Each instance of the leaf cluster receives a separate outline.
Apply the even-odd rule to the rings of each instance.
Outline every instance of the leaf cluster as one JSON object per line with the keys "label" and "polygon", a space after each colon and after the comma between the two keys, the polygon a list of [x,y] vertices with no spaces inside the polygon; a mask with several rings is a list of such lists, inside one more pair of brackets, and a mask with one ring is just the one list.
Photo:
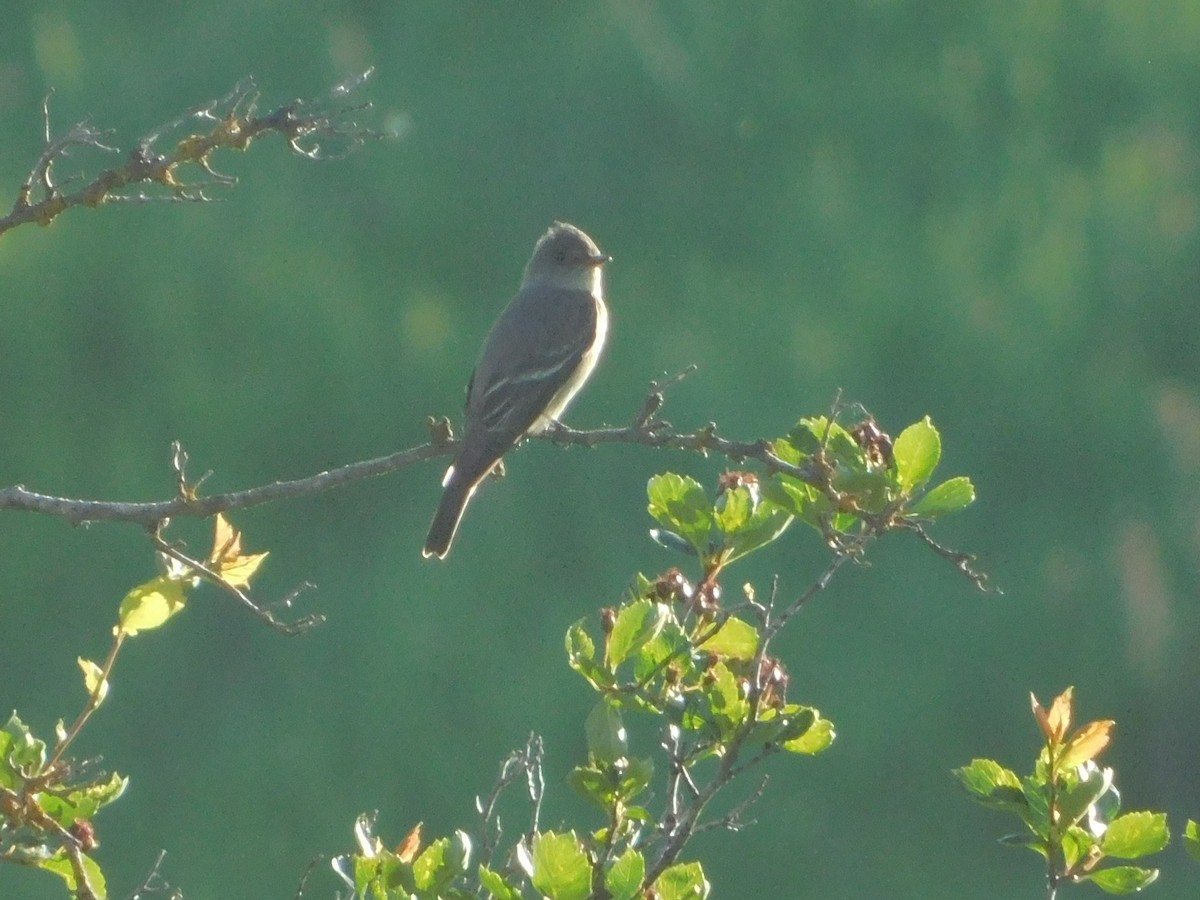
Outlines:
{"label": "leaf cluster", "polygon": [[1110,744],[1116,723],[1111,720],[1093,721],[1072,730],[1073,688],[1068,688],[1046,709],[1032,696],[1033,713],[1045,741],[1031,773],[1023,777],[990,759],[977,759],[953,772],[974,800],[986,807],[1017,816],[1025,830],[999,839],[1004,845],[1031,848],[1046,860],[1049,895],[1061,883],[1091,882],[1112,895],[1137,892],[1157,880],[1160,871],[1111,861],[1136,859],[1164,850],[1170,838],[1165,814],[1145,811],[1120,813],[1121,801],[1113,768],[1100,766],[1095,760]]}

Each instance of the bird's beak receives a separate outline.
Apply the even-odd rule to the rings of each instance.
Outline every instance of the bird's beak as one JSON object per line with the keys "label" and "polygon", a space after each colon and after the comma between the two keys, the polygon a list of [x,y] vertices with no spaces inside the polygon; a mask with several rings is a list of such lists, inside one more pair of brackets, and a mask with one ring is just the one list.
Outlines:
{"label": "bird's beak", "polygon": [[589,257],[589,262],[593,265],[600,266],[612,262],[612,257],[605,254],[598,254]]}

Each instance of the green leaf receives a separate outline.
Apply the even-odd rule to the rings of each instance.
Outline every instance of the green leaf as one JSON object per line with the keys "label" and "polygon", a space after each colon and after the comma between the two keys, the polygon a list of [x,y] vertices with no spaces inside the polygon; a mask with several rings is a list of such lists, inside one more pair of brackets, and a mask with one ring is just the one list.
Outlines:
{"label": "green leaf", "polygon": [[46,762],[46,744],[31,733],[15,712],[0,730],[0,785],[12,788],[23,781],[26,775],[40,774]]}
{"label": "green leaf", "polygon": [[606,660],[608,667],[613,670],[644,645],[658,635],[671,616],[669,607],[664,604],[642,599],[622,607],[618,613],[607,641]]}
{"label": "green leaf", "polygon": [[184,583],[166,576],[160,576],[132,589],[121,602],[119,609],[120,630],[132,637],[143,631],[155,629],[161,626],[185,607],[187,597]]}
{"label": "green leaf", "polygon": [[1186,826],[1184,836],[1184,845],[1187,852],[1196,862],[1200,862],[1200,825],[1194,820],[1189,819]]}
{"label": "green leaf", "polygon": [[1146,869],[1130,866],[1119,866],[1098,870],[1082,877],[1082,879],[1091,881],[1108,893],[1115,894],[1126,894],[1139,891],[1157,880],[1159,873],[1158,869]]}
{"label": "green leaf", "polygon": [[640,757],[632,757],[624,760],[617,767],[619,779],[618,790],[619,798],[623,804],[627,804],[647,789],[652,781],[654,772],[654,765],[652,759]]}
{"label": "green leaf", "polygon": [[801,736],[784,742],[781,746],[789,752],[808,755],[814,755],[824,751],[832,744],[836,737],[834,726],[831,720],[819,717],[817,712],[817,717],[812,724]]}
{"label": "green leaf", "polygon": [[702,693],[709,702],[712,713],[712,724],[716,725],[720,739],[725,740],[748,717],[750,710],[749,702],[743,697],[738,680],[728,666],[719,661],[709,669],[708,676],[702,683]]}
{"label": "green leaf", "polygon": [[67,829],[77,821],[92,819],[100,809],[119,798],[128,786],[128,779],[114,773],[106,779],[60,792],[40,794],[39,804],[45,813]]}
{"label": "green leaf", "polygon": [[759,503],[747,523],[733,537],[727,564],[745,556],[776,540],[790,525],[794,518],[792,514],[768,503]]}
{"label": "green leaf", "polygon": [[627,733],[619,713],[606,699],[601,699],[585,719],[585,729],[589,753],[595,761],[601,764],[610,764],[628,756]]}
{"label": "green leaf", "polygon": [[1086,769],[1083,777],[1059,792],[1057,803],[1060,816],[1059,821],[1068,825],[1076,824],[1100,798],[1104,794],[1112,788],[1114,771],[1110,768],[1092,765]]}
{"label": "green leaf", "polygon": [[895,439],[893,453],[901,486],[906,493],[910,493],[928,481],[940,461],[941,451],[941,442],[939,434],[927,415],[919,422],[909,426]]}
{"label": "green leaf", "polygon": [[[1016,804],[1012,808],[1038,836],[1046,837],[1049,835],[1050,825],[1049,792],[1046,784],[1040,777],[1032,776],[1023,779],[1020,795],[1025,804]],[[993,800],[1003,803],[1008,789],[1004,787],[999,787]],[[996,808],[1007,808],[1005,805]]]}
{"label": "green leaf", "polygon": [[642,880],[645,876],[645,863],[641,854],[633,848],[629,848],[615,860],[605,874],[605,886],[612,900],[633,900],[640,892]]}
{"label": "green leaf", "polygon": [[1033,849],[1044,857],[1046,853],[1046,841],[1027,831],[1022,832],[1003,836],[996,841],[1004,846]]}
{"label": "green leaf", "polygon": [[89,697],[95,697],[94,701],[97,708],[102,704],[108,693],[109,683],[104,677],[102,668],[92,661],[82,657],[78,657],[77,662],[84,676],[85,689]]}
{"label": "green leaf", "polygon": [[[59,849],[54,855],[37,863],[40,868],[59,875],[64,879],[70,891],[78,893],[81,887],[73,865],[65,850]],[[82,855],[84,873],[88,883],[98,900],[106,900],[107,894],[105,878],[99,864],[89,856]]]}
{"label": "green leaf", "polygon": [[811,707],[805,707],[798,704],[787,704],[781,708],[769,708],[761,711],[753,727],[746,736],[746,745],[760,745],[768,743],[782,744],[803,737],[814,726],[818,719],[818,712]]}
{"label": "green leaf", "polygon": [[652,885],[660,900],[703,900],[709,896],[710,887],[698,862],[676,864],[663,871]]}
{"label": "green leaf", "polygon": [[595,644],[583,625],[585,620],[581,619],[570,627],[566,635],[566,647],[569,665],[599,690],[612,686],[614,682],[613,676],[595,661]]}
{"label": "green leaf", "polygon": [[564,834],[552,832],[547,832],[536,835],[533,840],[531,881],[535,889],[552,900],[587,900],[591,893],[591,870],[587,856],[575,833],[572,831]]}
{"label": "green leaf", "polygon": [[606,813],[610,813],[615,797],[615,791],[610,779],[608,768],[592,764],[573,768],[567,777],[567,784],[584,799],[594,804]]}
{"label": "green leaf", "polygon": [[518,887],[509,883],[499,874],[485,866],[479,865],[479,877],[480,883],[489,893],[494,900],[521,900],[522,894]]}
{"label": "green leaf", "polygon": [[993,760],[987,759],[973,759],[969,765],[952,771],[968,791],[979,798],[988,798],[1001,786],[1019,790],[1021,783],[1017,775]]}
{"label": "green leaf", "polygon": [[1127,813],[1119,816],[1110,823],[1100,842],[1100,849],[1107,856],[1128,859],[1134,859],[1163,850],[1169,842],[1169,833],[1166,814],[1145,811]]}
{"label": "green leaf", "polygon": [[1071,825],[1062,834],[1061,845],[1066,868],[1071,869],[1081,860],[1087,857],[1098,841],[1085,829],[1077,825]]}
{"label": "green leaf", "polygon": [[666,549],[681,553],[696,558],[699,554],[696,548],[687,540],[674,532],[667,529],[651,528],[649,532],[651,539]]}
{"label": "green leaf", "polygon": [[693,479],[673,473],[664,473],[651,478],[648,484],[649,512],[661,524],[683,536],[702,555],[706,552],[713,524],[713,511],[702,486]]}
{"label": "green leaf", "polygon": [[635,679],[640,682],[646,681],[654,674],[663,675],[665,665],[670,661],[685,679],[694,671],[695,667],[691,654],[691,641],[673,617],[663,628],[659,634],[645,644],[638,653],[634,668]]}
{"label": "green leaf", "polygon": [[723,492],[718,498],[714,512],[716,526],[727,535],[735,534],[747,526],[757,505],[749,489],[744,486],[737,486]]}
{"label": "green leaf", "polygon": [[725,658],[748,661],[754,658],[758,645],[758,634],[755,628],[743,620],[730,616],[710,638],[700,645],[702,649]]}
{"label": "green leaf", "polygon": [[441,838],[430,843],[412,862],[413,877],[418,890],[425,892],[434,892],[448,884],[456,874],[446,864],[446,855],[449,844],[448,838]]}
{"label": "green leaf", "polygon": [[975,501],[975,489],[970,479],[964,476],[957,476],[941,483],[927,492],[909,509],[912,514],[927,518],[935,518],[944,514],[961,510]]}

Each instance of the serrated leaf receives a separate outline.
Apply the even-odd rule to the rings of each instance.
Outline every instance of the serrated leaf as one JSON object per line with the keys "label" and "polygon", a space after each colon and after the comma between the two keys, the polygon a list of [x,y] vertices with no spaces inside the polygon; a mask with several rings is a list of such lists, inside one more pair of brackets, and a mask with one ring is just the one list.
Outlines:
{"label": "serrated leaf", "polygon": [[[74,865],[64,850],[60,849],[52,856],[37,863],[38,867],[58,875],[64,879],[70,891],[80,895],[81,886]],[[99,864],[89,856],[82,855],[84,874],[94,896],[99,900],[107,900],[106,882]]]}
{"label": "serrated leaf", "polygon": [[102,704],[107,695],[109,688],[109,683],[104,677],[102,668],[92,661],[78,656],[77,661],[83,673],[85,689],[89,697],[94,698],[94,702],[97,707]]}
{"label": "serrated leaf", "polygon": [[1070,769],[1093,759],[1105,750],[1111,742],[1116,723],[1111,720],[1103,720],[1089,723],[1081,727],[1067,742],[1060,757],[1056,761],[1059,771]]}
{"label": "serrated leaf", "polygon": [[1130,866],[1117,866],[1096,871],[1084,876],[1083,880],[1089,880],[1108,893],[1113,894],[1127,894],[1139,891],[1157,880],[1159,873],[1158,869],[1146,869]]}
{"label": "serrated leaf", "polygon": [[776,540],[790,525],[794,518],[792,514],[767,503],[759,503],[746,525],[733,536],[727,564],[737,560]]}
{"label": "serrated leaf", "polygon": [[714,517],[717,527],[727,535],[736,534],[748,525],[756,506],[753,496],[747,487],[740,485],[726,490],[718,498],[714,512]]}
{"label": "serrated leaf", "polygon": [[535,889],[552,900],[587,900],[591,893],[591,868],[586,854],[575,833],[571,832],[564,833],[547,832],[536,835],[533,840],[531,881]]}
{"label": "serrated leaf", "polygon": [[493,900],[521,900],[522,895],[518,887],[509,883],[498,873],[480,864],[479,871],[479,878],[481,886],[488,891]]}
{"label": "serrated leaf", "polygon": [[1194,820],[1189,819],[1185,829],[1183,841],[1186,850],[1193,860],[1200,863],[1200,825]]}
{"label": "serrated leaf", "polygon": [[634,848],[629,848],[615,860],[605,874],[605,887],[609,893],[611,900],[633,900],[638,896],[645,873],[645,862],[641,854]]}
{"label": "serrated leaf", "polygon": [[726,664],[719,661],[709,669],[708,677],[703,683],[702,693],[709,701],[721,738],[724,739],[748,717],[750,710],[749,702],[743,697],[738,680]]}
{"label": "serrated leaf", "polygon": [[165,576],[160,576],[132,589],[121,602],[119,609],[119,629],[131,638],[142,631],[156,629],[185,608],[187,598],[184,583]]}
{"label": "serrated leaf", "polygon": [[684,679],[693,672],[695,667],[690,651],[691,641],[673,616],[671,621],[667,622],[659,634],[645,644],[638,652],[634,668],[634,676],[637,681],[643,682],[655,675],[661,675],[665,664],[669,661]]}
{"label": "serrated leaf", "polygon": [[585,719],[585,729],[589,753],[599,764],[611,764],[628,755],[628,743],[626,730],[619,712],[606,699],[601,699]]}
{"label": "serrated leaf", "polygon": [[1089,832],[1077,825],[1071,825],[1062,834],[1061,845],[1065,867],[1070,870],[1080,861],[1086,858],[1096,844],[1096,840]]}
{"label": "serrated leaf", "polygon": [[789,741],[794,741],[806,735],[819,719],[819,714],[817,710],[797,704],[787,704],[781,708],[772,707],[761,711],[754,726],[747,735],[745,741],[747,746],[774,743],[782,745]]}
{"label": "serrated leaf", "polygon": [[730,616],[710,638],[700,645],[702,649],[725,658],[748,661],[754,658],[758,645],[758,632],[753,626],[743,620]]}
{"label": "serrated leaf", "polygon": [[1107,856],[1128,859],[1134,859],[1163,850],[1169,842],[1169,833],[1166,814],[1145,811],[1127,813],[1117,817],[1110,822],[1100,842],[1100,849]]}
{"label": "serrated leaf", "polygon": [[969,792],[978,797],[985,798],[990,797],[1000,786],[1020,790],[1021,781],[1017,775],[992,759],[972,759],[971,763],[952,772]]}
{"label": "serrated leaf", "polygon": [[619,799],[626,805],[647,789],[653,779],[654,771],[654,765],[652,759],[639,757],[633,757],[624,761],[619,770],[619,782],[618,787]]}
{"label": "serrated leaf", "polygon": [[836,737],[836,732],[831,720],[822,718],[818,716],[808,729],[801,736],[784,742],[781,746],[789,752],[808,755],[814,755],[824,751],[832,744]]}
{"label": "serrated leaf", "polygon": [[579,673],[598,690],[613,685],[613,676],[595,661],[595,644],[585,629],[583,619],[570,626],[566,635],[566,648],[570,667]]}
{"label": "serrated leaf", "polygon": [[1093,765],[1088,767],[1076,783],[1068,786],[1059,792],[1057,804],[1061,823],[1072,825],[1079,821],[1100,798],[1112,788],[1114,770]]}
{"label": "serrated leaf", "polygon": [[687,539],[701,555],[707,550],[710,533],[713,527],[713,510],[702,486],[692,478],[672,473],[665,473],[651,477],[647,488],[649,514],[663,525]]}
{"label": "serrated leaf", "polygon": [[614,670],[631,655],[652,639],[657,636],[671,616],[669,607],[664,604],[646,600],[638,600],[621,608],[617,615],[606,645],[606,661],[609,668]]}
{"label": "serrated leaf", "polygon": [[611,812],[612,802],[614,798],[614,790],[606,771],[597,765],[591,764],[573,768],[567,777],[567,783],[580,797],[594,804],[606,813]]}
{"label": "serrated leaf", "polygon": [[68,828],[77,821],[92,819],[100,809],[118,799],[124,792],[128,785],[128,779],[115,773],[106,779],[71,788],[60,793],[45,793],[40,796],[39,803],[45,813],[65,828]]}
{"label": "serrated leaf", "polygon": [[595,659],[595,645],[585,627],[585,620],[581,619],[569,627],[566,637],[566,648],[569,662],[574,668],[578,662],[589,662]]}
{"label": "serrated leaf", "polygon": [[449,884],[457,873],[447,865],[447,853],[450,841],[444,837],[430,843],[417,857],[412,864],[413,879],[417,889],[423,892],[435,892]]}
{"label": "serrated leaf", "polygon": [[224,580],[235,587],[248,588],[250,579],[268,556],[267,552],[255,554],[243,554],[241,545],[242,535],[226,518],[223,513],[218,513],[215,518],[215,529],[213,549],[208,560],[209,566],[222,576]]}
{"label": "serrated leaf", "polygon": [[696,862],[676,864],[663,871],[652,885],[657,894],[658,900],[704,900],[709,896],[710,885],[704,875],[701,865]]}
{"label": "serrated leaf", "polygon": [[963,509],[975,501],[976,497],[974,485],[966,476],[958,476],[944,481],[928,491],[909,509],[912,514],[927,518],[933,518]]}
{"label": "serrated leaf", "polygon": [[893,453],[901,486],[908,494],[927,482],[940,461],[941,451],[941,442],[939,433],[927,415],[921,421],[907,427],[896,439],[893,446]]}
{"label": "serrated leaf", "polygon": [[21,772],[36,774],[41,772],[46,762],[46,745],[44,741],[37,739],[14,711],[0,731],[0,784],[6,787],[13,787],[25,777]]}
{"label": "serrated leaf", "polygon": [[651,539],[666,549],[682,553],[687,556],[696,557],[700,554],[696,548],[686,539],[672,531],[660,528],[651,528],[649,532]]}

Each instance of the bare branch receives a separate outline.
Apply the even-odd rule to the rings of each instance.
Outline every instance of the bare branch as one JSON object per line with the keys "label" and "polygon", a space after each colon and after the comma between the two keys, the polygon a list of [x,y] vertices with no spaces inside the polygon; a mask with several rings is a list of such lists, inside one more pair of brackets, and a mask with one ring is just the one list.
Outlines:
{"label": "bare branch", "polygon": [[[61,517],[74,524],[96,521],[127,521],[151,529],[166,519],[184,517],[207,519],[219,512],[253,507],[280,500],[322,493],[362,479],[389,474],[422,461],[452,454],[459,445],[445,419],[428,419],[431,442],[374,459],[356,462],[299,479],[277,482],[252,488],[200,497],[195,492],[203,478],[193,484],[182,474],[188,456],[173,443],[171,467],[179,492],[169,500],[141,502],[73,499],[39,493],[19,484],[0,489],[0,509],[28,511]],[[558,424],[536,438],[562,445],[576,444],[589,447],[606,443],[625,443],[706,453],[717,452],[734,460],[757,459],[767,467],[819,485],[818,477],[803,466],[790,465],[773,454],[767,441],[741,442],[718,437],[714,423],[690,433],[675,432],[667,422],[652,416],[639,423],[627,427],[577,431]],[[661,408],[661,387],[652,383],[650,397],[657,396]]]}
{"label": "bare branch", "polygon": [[20,484],[0,489],[0,509],[31,511],[64,518],[73,524],[94,521],[124,521],[152,528],[165,519],[181,517],[208,518],[219,512],[256,506],[279,500],[321,493],[361,479],[387,474],[421,461],[451,453],[457,444],[451,443],[443,446],[426,444],[383,457],[354,463],[292,481],[279,481],[253,488],[196,498],[177,496],[169,500],[142,502],[108,501],[62,498],[31,491]]}
{"label": "bare branch", "polygon": [[166,855],[166,851],[162,850],[151,870],[140,886],[129,896],[128,900],[146,900],[152,895],[161,895],[167,900],[183,900],[183,893],[169,884],[160,874],[160,870]]}
{"label": "bare branch", "polygon": [[[20,225],[33,222],[46,226],[64,211],[77,206],[93,207],[112,202],[205,202],[211,200],[210,188],[231,188],[237,180],[212,168],[212,157],[217,150],[246,150],[258,136],[278,132],[296,154],[309,159],[340,158],[368,140],[389,137],[386,133],[360,127],[352,118],[355,113],[370,108],[370,104],[346,105],[346,98],[370,77],[371,69],[334,87],[325,97],[290,102],[264,115],[257,115],[258,91],[253,79],[245,79],[225,96],[193,108],[141,138],[127,154],[125,164],[105,170],[75,190],[67,192],[56,181],[54,166],[76,147],[118,152],[105,142],[112,133],[96,129],[86,121],[75,124],[60,137],[52,138],[48,95],[43,102],[44,148],[19,190],[11,211],[0,219],[0,235]],[[154,147],[164,136],[185,131],[170,151],[159,153]],[[209,177],[204,180],[193,180],[189,165]],[[126,190],[142,184],[157,192]]]}
{"label": "bare branch", "polygon": [[913,522],[899,523],[899,527],[912,532],[928,547],[938,555],[950,562],[962,573],[971,580],[979,591],[986,593],[992,592],[1003,595],[1003,591],[988,584],[988,575],[975,569],[972,564],[975,559],[973,555],[953,550],[944,546],[931,537],[921,524]]}

